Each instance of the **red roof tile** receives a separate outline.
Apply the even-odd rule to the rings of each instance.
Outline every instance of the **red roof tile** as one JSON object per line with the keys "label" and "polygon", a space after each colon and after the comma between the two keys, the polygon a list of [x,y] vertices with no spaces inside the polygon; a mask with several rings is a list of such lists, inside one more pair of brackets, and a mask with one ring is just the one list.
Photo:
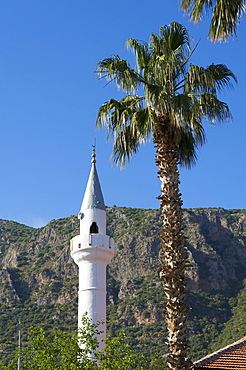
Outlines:
{"label": "red roof tile", "polygon": [[196,370],[215,369],[231,370],[234,369],[242,370],[242,369],[246,370],[246,336],[239,340],[217,351],[210,354],[195,362],[194,363]]}

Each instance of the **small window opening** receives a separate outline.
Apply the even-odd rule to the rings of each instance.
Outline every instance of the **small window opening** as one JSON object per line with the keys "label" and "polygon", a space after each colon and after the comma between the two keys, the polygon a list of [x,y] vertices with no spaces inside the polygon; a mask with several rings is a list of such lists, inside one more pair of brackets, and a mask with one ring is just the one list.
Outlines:
{"label": "small window opening", "polygon": [[97,222],[93,222],[90,227],[90,231],[91,235],[93,233],[98,233],[98,227],[96,223]]}

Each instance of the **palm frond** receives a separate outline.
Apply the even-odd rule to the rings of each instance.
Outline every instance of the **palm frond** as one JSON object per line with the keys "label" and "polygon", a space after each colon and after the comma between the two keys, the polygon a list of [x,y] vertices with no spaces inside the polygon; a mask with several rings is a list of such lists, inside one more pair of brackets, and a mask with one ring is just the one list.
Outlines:
{"label": "palm frond", "polygon": [[147,107],[137,110],[133,115],[131,123],[132,126],[136,126],[143,141],[146,140],[148,141],[154,129],[154,127],[158,120],[154,109],[151,108],[153,107],[148,106]]}
{"label": "palm frond", "polygon": [[181,7],[185,12],[189,12],[190,14],[190,20],[194,21],[194,23],[198,23],[202,18],[204,14],[205,13],[214,6],[214,0],[183,0],[181,3]]}
{"label": "palm frond", "polygon": [[197,152],[198,148],[202,146],[206,141],[206,137],[203,125],[202,124],[202,115],[200,109],[199,103],[196,96],[192,94],[179,94],[174,101],[175,109],[178,115],[179,119],[179,131],[180,135],[179,152],[179,159],[182,166],[189,168],[196,164],[197,156]]}
{"label": "palm frond", "polygon": [[233,88],[232,80],[236,83],[237,83],[237,79],[236,77],[231,70],[227,68],[224,64],[211,64],[211,65],[207,67],[207,69],[211,74],[213,77],[216,88],[218,90],[224,89],[225,87],[229,88]]}
{"label": "palm frond", "polygon": [[202,123],[202,117],[199,105],[197,99],[194,95],[190,94],[179,94],[174,98],[172,102],[173,108],[175,115],[178,119],[176,125],[178,125],[176,129],[177,130],[181,131],[181,136],[183,135],[183,131],[189,132],[192,136],[195,143],[197,147],[202,145],[206,142],[205,133]]}
{"label": "palm frond", "polygon": [[211,92],[215,93],[215,82],[213,76],[213,74],[208,70],[206,68],[194,65],[190,65],[189,70],[186,74],[185,79],[185,85],[184,89],[186,93],[196,93]]}
{"label": "palm frond", "polygon": [[192,99],[190,95],[188,94],[179,94],[175,96],[174,97],[172,101],[172,107],[175,112],[181,119],[182,120],[186,119],[186,112],[190,112],[191,110],[192,103]]}
{"label": "palm frond", "polygon": [[114,55],[110,57],[103,60],[97,64],[96,71],[100,78],[106,78],[109,82],[116,81],[117,86],[121,88],[128,93],[136,90],[140,82],[140,77],[136,71],[130,67],[129,62],[126,60],[121,59],[118,55]]}
{"label": "palm frond", "polygon": [[198,23],[208,11],[212,11],[212,16],[210,24],[209,35],[210,39],[214,41],[220,41],[222,40],[227,41],[230,36],[236,36],[236,29],[238,24],[239,24],[243,14],[246,10],[245,5],[245,0],[183,0],[181,3],[181,8],[190,15],[190,20],[194,21],[194,23]]}
{"label": "palm frond", "polygon": [[213,124],[217,122],[220,123],[224,121],[228,121],[232,120],[232,116],[228,106],[225,102],[220,101],[214,94],[204,93],[198,97],[198,98],[200,113],[207,121],[213,123]]}
{"label": "palm frond", "polygon": [[[105,126],[107,131],[108,139],[113,138],[114,142],[113,147],[112,158],[114,163],[124,164],[126,158],[130,158],[131,155],[135,153],[137,147],[149,139],[154,128],[155,123],[157,122],[157,118],[153,109],[148,106],[144,107],[144,98],[142,97],[128,95],[121,100],[111,99],[100,107],[96,122],[96,126],[99,127]],[[126,151],[125,155],[119,153],[124,150]],[[129,135],[133,135],[131,140]]]}
{"label": "palm frond", "polygon": [[132,155],[136,154],[139,149],[141,142],[140,144],[140,139],[138,135],[138,132],[133,130],[131,126],[127,126],[119,133],[115,139],[113,144],[112,153],[111,157],[114,164],[119,164],[121,168],[125,166],[126,160],[131,160],[129,159],[133,156]]}
{"label": "palm frond", "polygon": [[141,109],[142,105],[143,98],[136,95],[132,96],[127,94],[123,99],[119,100],[111,99],[100,107],[96,121],[96,126],[99,127],[105,126],[108,132],[117,132],[122,126],[126,126],[128,122],[132,116],[137,110]]}
{"label": "palm frond", "polygon": [[195,65],[191,65],[188,72],[186,74],[184,89],[187,94],[191,92],[196,93],[201,93],[206,92],[216,94],[220,90],[226,88],[224,87],[230,88],[233,86],[232,81],[237,82],[236,76],[223,64],[212,64],[206,68],[200,67]]}
{"label": "palm frond", "polygon": [[127,159],[129,160],[138,150],[141,145],[150,139],[155,124],[157,120],[154,112],[151,108],[147,107],[142,109],[135,112],[132,116],[128,126],[122,125],[115,136],[114,135],[114,140],[111,158],[112,158],[113,163],[118,164],[123,168]]}
{"label": "palm frond", "polygon": [[190,47],[190,36],[187,30],[184,26],[177,22],[173,22],[168,25],[165,25],[160,28],[159,31],[161,35],[161,38],[168,47],[175,52],[181,48],[182,49],[186,48],[185,49]]}
{"label": "palm frond", "polygon": [[148,44],[144,42],[141,42],[135,39],[131,38],[127,40],[126,40],[125,44],[127,48],[128,48],[133,51],[134,51],[136,58],[137,65],[138,69],[138,73],[141,73],[141,70],[148,67],[149,59],[150,61],[151,54],[148,48]]}
{"label": "palm frond", "polygon": [[164,87],[163,85],[154,84],[150,84],[147,86],[145,86],[145,90],[146,98],[149,103],[148,105],[150,105],[154,108],[158,109],[161,111],[167,111],[170,107],[170,97],[167,91],[167,87],[165,83]]}
{"label": "palm frond", "polygon": [[192,52],[190,48],[190,37],[186,29],[181,25],[176,22],[174,22],[169,25],[161,27],[159,31],[160,35],[153,33],[150,38],[149,44],[149,48],[152,52],[152,58],[150,59],[148,72],[152,71],[154,78],[152,80],[152,85],[158,84],[170,94],[175,93],[175,86],[184,73],[191,54]]}
{"label": "palm frond", "polygon": [[190,168],[194,165],[195,165],[197,158],[197,145],[193,136],[192,132],[186,130],[186,129],[182,128],[181,131],[181,139],[179,145],[179,158],[180,164],[184,167]]}
{"label": "palm frond", "polygon": [[215,6],[213,12],[212,18],[210,26],[209,35],[212,40],[220,41],[221,40],[227,40],[229,36],[236,36],[236,28],[240,21],[243,13],[245,12],[245,0],[225,0],[221,1],[217,1]]}

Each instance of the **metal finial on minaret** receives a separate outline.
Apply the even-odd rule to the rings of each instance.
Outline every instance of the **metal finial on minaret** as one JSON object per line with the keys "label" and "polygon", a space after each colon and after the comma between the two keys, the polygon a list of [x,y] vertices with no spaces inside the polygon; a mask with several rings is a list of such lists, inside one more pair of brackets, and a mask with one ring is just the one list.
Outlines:
{"label": "metal finial on minaret", "polygon": [[92,145],[92,153],[91,157],[92,157],[91,163],[96,163],[96,156],[95,149],[96,151],[95,145]]}

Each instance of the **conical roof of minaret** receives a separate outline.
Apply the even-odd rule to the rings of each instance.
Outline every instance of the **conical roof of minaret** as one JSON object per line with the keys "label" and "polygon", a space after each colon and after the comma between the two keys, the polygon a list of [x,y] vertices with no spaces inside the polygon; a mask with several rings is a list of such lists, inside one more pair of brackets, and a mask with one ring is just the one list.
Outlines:
{"label": "conical roof of minaret", "polygon": [[92,160],[92,165],[88,181],[81,208],[81,212],[86,209],[93,208],[95,208],[105,210],[106,208],[104,202],[103,196],[96,168],[96,159],[95,150],[93,147]]}

